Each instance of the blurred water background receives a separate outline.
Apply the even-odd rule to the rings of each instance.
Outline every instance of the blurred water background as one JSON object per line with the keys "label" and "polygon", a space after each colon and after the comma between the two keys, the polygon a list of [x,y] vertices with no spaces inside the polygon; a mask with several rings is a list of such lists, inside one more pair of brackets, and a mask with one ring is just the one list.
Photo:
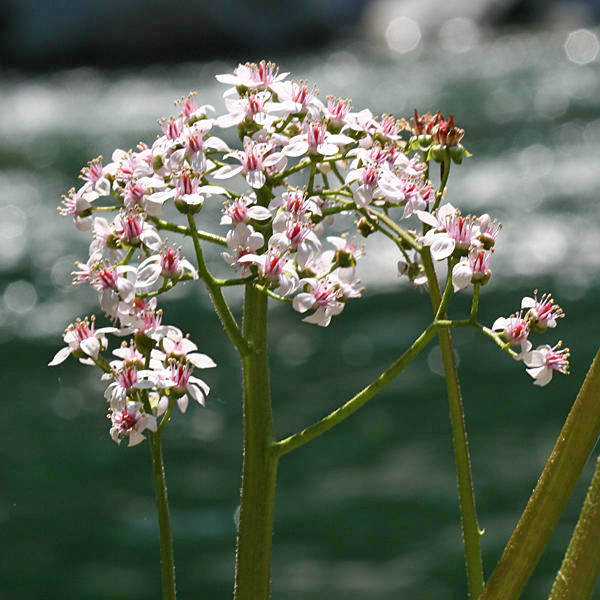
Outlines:
{"label": "blurred water background", "polygon": [[[473,157],[451,171],[448,199],[468,212],[497,216],[504,225],[494,257],[492,281],[482,290],[481,321],[488,323],[517,309],[521,298],[536,288],[552,291],[568,316],[548,338],[550,344],[562,338],[572,351],[572,375],[556,376],[548,388],[534,388],[523,369],[485,340],[463,330],[455,336],[471,448],[486,574],[490,573],[531,492],[598,345],[600,134],[599,32],[592,24],[484,29],[479,20],[458,14],[437,25],[435,40],[409,12],[387,13],[380,6],[369,11],[363,37],[342,38],[308,52],[287,53],[280,62],[295,78],[317,83],[322,93],[352,98],[355,107],[409,117],[413,109],[453,113]],[[3,598],[137,599],[159,597],[157,528],[147,446],[119,448],[109,439],[103,388],[95,371],[70,362],[54,369],[45,366],[61,345],[60,332],[77,316],[97,310],[94,293],[70,286],[73,261],[86,258],[89,238],[56,214],[56,205],[88,159],[155,138],[157,117],[171,113],[173,100],[197,89],[200,101],[222,108],[222,89],[213,75],[233,70],[239,60],[260,57],[231,53],[226,59],[101,70],[91,66],[27,71],[21,65],[0,71],[0,349],[3,398],[1,406],[0,578]],[[294,600],[326,597],[332,600],[465,599],[466,590],[449,423],[438,349],[434,345],[416,360],[395,383],[344,424],[281,461],[274,532],[273,597]],[[163,298],[167,322],[181,325],[220,366],[205,377],[213,389],[205,410],[194,407],[173,419],[164,436],[180,596],[231,598],[235,525],[241,469],[240,380],[237,362],[199,285]],[[305,324],[287,305],[272,307],[272,382],[277,433],[282,437],[316,420],[357,392],[400,354],[431,318],[424,297],[396,277],[394,249],[369,239],[361,276],[367,291],[325,330]],[[592,459],[523,597],[534,600],[548,594],[594,467]],[[469,304],[470,295],[462,291],[450,311],[458,316]]]}

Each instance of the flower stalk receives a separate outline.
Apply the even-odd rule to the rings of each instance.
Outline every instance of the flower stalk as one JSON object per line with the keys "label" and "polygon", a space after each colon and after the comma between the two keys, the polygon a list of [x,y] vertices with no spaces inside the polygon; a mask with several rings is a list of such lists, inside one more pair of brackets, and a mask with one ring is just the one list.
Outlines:
{"label": "flower stalk", "polygon": [[244,443],[243,469],[236,557],[234,600],[268,600],[270,587],[270,572],[275,490],[278,457],[273,450],[273,431],[267,353],[267,297],[258,291],[249,283],[246,287],[243,324],[243,335],[250,349],[242,358]]}
{"label": "flower stalk", "polygon": [[[480,539],[481,533],[478,523],[476,510],[468,445],[462,400],[451,337],[449,329],[445,328],[440,330],[438,335],[444,368],[448,398],[458,486],[459,499],[469,594],[471,599],[477,599],[483,590],[484,584]],[[444,305],[430,254],[427,248],[422,253],[424,266],[426,271],[433,309],[438,318],[443,317],[439,311]],[[452,278],[449,272],[448,279]]]}
{"label": "flower stalk", "polygon": [[305,429],[276,443],[274,447],[277,456],[282,456],[311,441],[343,421],[360,408],[394,379],[426,346],[435,335],[439,327],[436,323],[432,323],[398,359],[376,379],[343,405],[319,421]]}
{"label": "flower stalk", "polygon": [[162,600],[175,600],[176,593],[175,568],[172,535],[170,520],[166,479],[162,453],[161,432],[149,432],[155,492],[159,526],[162,584]]}

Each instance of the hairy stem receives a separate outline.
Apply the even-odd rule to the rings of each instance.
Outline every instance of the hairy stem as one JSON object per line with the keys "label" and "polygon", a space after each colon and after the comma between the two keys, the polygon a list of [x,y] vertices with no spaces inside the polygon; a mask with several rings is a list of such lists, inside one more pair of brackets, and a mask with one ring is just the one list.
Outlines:
{"label": "hairy stem", "polygon": [[267,297],[256,290],[252,284],[247,284],[244,309],[243,333],[251,350],[242,357],[243,391],[244,452],[239,524],[237,543],[234,596],[234,600],[268,600],[270,587],[270,572],[275,489],[278,458],[273,451],[273,433],[267,353]]}
{"label": "hairy stem", "polygon": [[[469,594],[471,599],[477,599],[484,588],[484,583],[480,541],[480,531],[477,518],[470,461],[463,406],[450,332],[447,328],[439,330],[439,341],[444,367],[448,399],[457,477],[459,499]],[[436,275],[428,248],[424,248],[422,253],[433,309],[436,314],[443,304]],[[452,279],[449,273],[448,280]]]}
{"label": "hairy stem", "polygon": [[188,221],[196,255],[199,277],[204,281],[213,305],[224,329],[233,344],[241,355],[244,355],[248,350],[246,341],[241,333],[229,306],[224,297],[218,281],[213,278],[206,265],[195,224],[193,215],[188,213]]}
{"label": "hairy stem", "polygon": [[517,525],[488,581],[480,600],[515,600],[519,598],[551,535],[580,475],[584,465],[600,433],[600,350],[594,360],[535,488]]}
{"label": "hairy stem", "polygon": [[589,600],[593,593],[596,581],[600,572],[600,553],[598,549],[600,545],[600,460],[597,460],[596,468],[579,518],[561,566],[558,572],[550,595],[548,600]]}
{"label": "hairy stem", "polygon": [[400,358],[396,361],[376,379],[343,405],[319,421],[307,428],[289,437],[279,441],[275,445],[275,452],[279,457],[309,442],[343,421],[360,408],[387,385],[411,362],[436,334],[438,327],[435,323],[429,326],[415,341],[410,348],[405,351]]}
{"label": "hairy stem", "polygon": [[155,489],[159,526],[162,582],[163,600],[176,600],[175,570],[172,536],[169,512],[166,478],[162,454],[161,432],[154,433],[149,432],[154,484]]}

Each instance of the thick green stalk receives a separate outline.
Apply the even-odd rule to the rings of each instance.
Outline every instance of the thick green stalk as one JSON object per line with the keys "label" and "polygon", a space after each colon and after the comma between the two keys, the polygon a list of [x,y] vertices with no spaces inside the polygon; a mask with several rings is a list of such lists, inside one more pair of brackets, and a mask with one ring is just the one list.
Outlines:
{"label": "thick green stalk", "polygon": [[270,570],[275,489],[278,458],[273,451],[274,443],[267,354],[267,297],[248,283],[246,287],[243,326],[243,334],[250,350],[242,356],[244,440],[244,454],[239,523],[237,543],[234,600],[269,600]]}
{"label": "thick green stalk", "polygon": [[155,433],[149,432],[155,491],[159,525],[163,600],[176,600],[175,570],[172,537],[171,531],[166,480],[162,452],[161,436],[160,432]]}
{"label": "thick green stalk", "polygon": [[497,564],[487,583],[484,593],[480,596],[480,600],[515,600],[519,598],[553,531],[600,433],[600,350],[593,362],[535,488],[522,515]]}
{"label": "thick green stalk", "polygon": [[600,505],[600,460],[597,460],[596,468],[579,518],[561,566],[554,583],[549,600],[590,600],[600,571]]}
{"label": "thick green stalk", "polygon": [[278,456],[288,453],[321,435],[347,418],[362,406],[388,384],[412,361],[434,336],[438,328],[438,324],[434,323],[429,326],[401,356],[398,360],[394,363],[376,379],[343,405],[319,421],[305,429],[289,437],[279,441],[275,445],[275,451]]}
{"label": "thick green stalk", "polygon": [[[478,523],[475,503],[468,445],[460,387],[450,333],[449,329],[439,329],[439,341],[444,366],[456,468],[463,537],[469,594],[472,599],[478,598],[484,587],[484,583],[480,541],[481,534]],[[422,253],[425,270],[427,274],[429,287],[434,313],[443,307],[439,286],[429,251],[426,247]],[[448,279],[452,278],[449,272]]]}

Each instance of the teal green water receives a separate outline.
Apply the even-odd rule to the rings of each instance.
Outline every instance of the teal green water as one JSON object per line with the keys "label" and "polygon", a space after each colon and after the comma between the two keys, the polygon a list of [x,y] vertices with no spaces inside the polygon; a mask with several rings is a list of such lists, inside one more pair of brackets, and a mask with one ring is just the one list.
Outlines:
{"label": "teal green water", "polygon": [[[3,540],[0,567],[2,598],[159,598],[160,577],[148,447],[120,448],[109,439],[103,388],[94,371],[69,363],[54,369],[44,367],[60,345],[60,331],[75,316],[95,309],[93,295],[68,285],[72,261],[85,256],[88,239],[54,214],[58,195],[76,182],[74,176],[88,158],[155,137],[154,119],[169,112],[172,100],[195,88],[203,101],[218,103],[221,91],[208,77],[232,66],[212,64],[109,75],[83,70],[34,79],[5,74],[8,92],[0,99],[3,114],[11,115],[0,148],[0,351],[2,360],[0,532]],[[474,157],[452,175],[448,199],[468,210],[500,217],[504,224],[491,282],[482,292],[481,318],[486,324],[513,311],[533,287],[552,290],[567,314],[550,342],[561,337],[572,350],[572,375],[556,377],[547,389],[534,388],[522,369],[487,341],[462,330],[455,337],[473,462],[486,574],[490,573],[531,491],[598,344],[599,226],[600,73],[596,62],[579,66],[565,58],[563,34],[521,34],[491,40],[462,56],[429,52],[417,57],[391,58],[347,50],[291,61],[284,69],[319,84],[320,90],[354,98],[356,107],[408,116],[413,107],[454,113]],[[340,427],[281,461],[274,532],[273,598],[464,600],[466,592],[452,452],[443,380],[438,375],[435,347],[418,358],[393,385]],[[240,479],[240,394],[238,365],[206,301],[194,288],[164,305],[168,320],[183,326],[220,367],[206,377],[213,390],[206,409],[177,415],[166,431],[165,448],[181,597],[231,598],[235,525]],[[271,368],[277,433],[283,436],[311,423],[360,389],[396,358],[429,321],[426,298],[396,279],[394,255],[385,246],[372,248],[362,276],[368,288],[362,301],[352,302],[327,330],[306,325],[286,306],[273,306]],[[535,600],[549,591],[591,474],[592,460],[523,598]],[[469,304],[467,293],[452,308],[457,314]]]}

